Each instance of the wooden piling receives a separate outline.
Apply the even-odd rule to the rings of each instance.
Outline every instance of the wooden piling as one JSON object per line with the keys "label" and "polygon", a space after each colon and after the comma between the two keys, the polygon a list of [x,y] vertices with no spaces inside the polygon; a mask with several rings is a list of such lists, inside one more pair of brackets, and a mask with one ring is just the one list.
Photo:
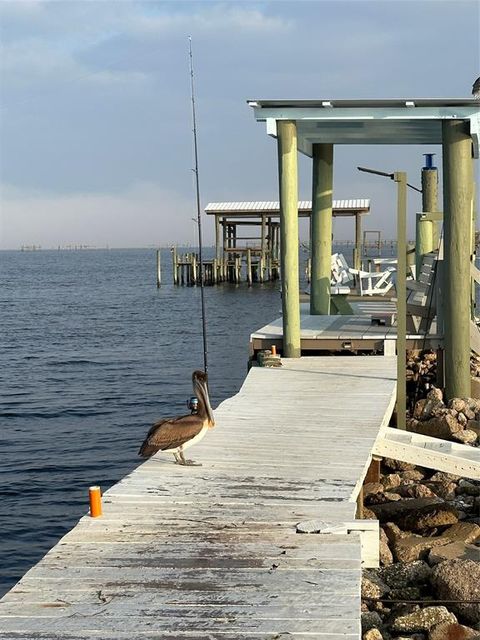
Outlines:
{"label": "wooden piling", "polygon": [[172,247],[171,251],[172,257],[172,259],[173,281],[174,285],[178,285],[178,277],[177,256],[177,251],[176,247]]}
{"label": "wooden piling", "polygon": [[397,339],[396,343],[397,351],[397,428],[406,430],[406,275],[407,271],[406,232],[407,202],[407,177],[405,172],[394,172],[394,179],[397,184],[397,277],[396,285],[397,293]]}
{"label": "wooden piling", "polygon": [[157,264],[156,274],[157,278],[156,279],[158,289],[161,285],[161,253],[160,249],[157,249],[156,256],[156,266]]}
{"label": "wooden piling", "polygon": [[416,249],[415,253],[416,277],[418,279],[420,275],[421,267],[425,254],[430,253],[434,248],[434,225],[438,224],[425,218],[425,213],[417,213],[416,218]]}
{"label": "wooden piling", "polygon": [[329,315],[330,311],[332,237],[332,204],[333,182],[333,144],[313,144],[312,221],[311,225],[312,241],[310,315]]}
{"label": "wooden piling", "polygon": [[247,274],[247,282],[248,286],[252,286],[252,267],[251,254],[251,250],[247,248],[247,254],[246,258],[247,262],[246,266]]}
{"label": "wooden piling", "polygon": [[355,269],[360,270],[361,268],[362,244],[362,216],[358,212],[355,216],[355,244],[353,252],[353,261]]}
{"label": "wooden piling", "polygon": [[301,352],[300,337],[299,271],[298,258],[299,245],[298,234],[298,183],[297,160],[297,140],[296,123],[292,121],[277,121],[277,131],[280,203],[280,221],[282,280],[282,292],[283,354],[285,358],[300,357]]}
{"label": "wooden piling", "polygon": [[241,258],[237,255],[235,258],[235,281],[237,284],[241,282]]}
{"label": "wooden piling", "polygon": [[193,285],[200,284],[197,280],[197,258],[196,254],[192,253],[191,256],[191,284]]}
{"label": "wooden piling", "polygon": [[267,229],[266,225],[267,221],[266,216],[261,216],[261,248],[259,281],[262,282],[264,281],[264,274],[266,259],[266,235]]}
{"label": "wooden piling", "polygon": [[219,215],[215,215],[215,257],[217,260],[220,259],[221,255],[221,230],[220,217]]}
{"label": "wooden piling", "polygon": [[[438,172],[436,168],[423,168],[421,173],[422,193],[422,212],[433,213],[438,211]],[[433,248],[437,249],[439,242],[439,222],[432,222],[432,242]]]}
{"label": "wooden piling", "polygon": [[467,124],[461,120],[442,120],[443,149],[444,239],[445,257],[444,281],[445,295],[444,316],[445,338],[445,367],[446,395],[448,399],[455,397],[467,397],[471,394],[470,368],[470,234],[472,203],[472,143]]}
{"label": "wooden piling", "polygon": [[311,281],[311,260],[310,256],[307,260],[306,269],[306,279],[309,284]]}

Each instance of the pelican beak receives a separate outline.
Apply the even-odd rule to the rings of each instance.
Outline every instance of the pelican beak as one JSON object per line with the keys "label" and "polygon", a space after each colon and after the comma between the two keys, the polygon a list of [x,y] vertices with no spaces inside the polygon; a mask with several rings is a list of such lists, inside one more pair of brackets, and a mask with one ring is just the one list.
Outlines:
{"label": "pelican beak", "polygon": [[194,386],[196,392],[204,406],[207,416],[208,421],[208,425],[210,428],[214,427],[215,423],[213,412],[209,399],[208,386],[208,382],[206,374],[202,372],[194,372],[193,376]]}
{"label": "pelican beak", "polygon": [[204,394],[205,406],[209,423],[209,427],[212,428],[214,427],[215,423],[213,412],[212,408],[210,404],[208,390],[208,385],[207,381],[205,381],[204,386]]}

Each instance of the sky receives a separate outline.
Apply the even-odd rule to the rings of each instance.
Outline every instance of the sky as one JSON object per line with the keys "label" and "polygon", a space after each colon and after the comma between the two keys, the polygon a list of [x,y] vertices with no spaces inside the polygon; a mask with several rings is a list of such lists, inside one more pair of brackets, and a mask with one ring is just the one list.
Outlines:
{"label": "sky", "polygon": [[[191,2],[63,1],[4,1],[0,1],[0,249],[15,249],[32,243],[46,248],[75,244],[117,247],[165,246],[174,243],[195,243],[195,198],[188,48],[188,36],[192,37],[195,73],[201,198],[203,208],[210,201],[278,200],[276,141],[266,135],[264,123],[256,123],[247,99],[303,98],[336,99],[442,97],[470,97],[472,81],[480,74],[480,3],[476,0],[366,0],[237,2],[195,1]],[[395,237],[395,200],[394,183],[357,172],[358,164],[390,171],[407,170],[409,181],[419,185],[424,152],[440,153],[440,148],[347,146],[335,148],[334,198],[370,197],[372,211],[364,228],[381,230],[385,238]],[[311,198],[311,160],[299,156],[299,199]],[[336,220],[333,230],[337,239],[353,238],[352,223]],[[414,214],[421,209],[420,197],[409,193],[409,234],[412,238]],[[205,243],[213,242],[213,219],[204,220]]]}

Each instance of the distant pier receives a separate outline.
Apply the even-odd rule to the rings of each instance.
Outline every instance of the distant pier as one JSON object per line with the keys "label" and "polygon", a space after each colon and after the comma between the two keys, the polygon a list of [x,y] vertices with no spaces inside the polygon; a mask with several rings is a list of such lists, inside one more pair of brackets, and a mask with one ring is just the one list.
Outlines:
{"label": "distant pier", "polygon": [[[211,260],[204,260],[202,266],[204,284],[212,285],[224,282],[236,283],[245,282],[250,285],[256,282],[260,283],[278,280],[281,274],[280,227],[280,203],[273,201],[257,202],[231,202],[209,203],[205,209],[205,214],[215,217],[215,257]],[[369,214],[371,202],[367,199],[334,200],[332,216],[337,217],[353,217],[355,221],[355,241],[353,245],[354,264],[359,268],[362,252],[362,217]],[[172,249],[173,269],[173,283],[179,285],[187,285],[200,284],[200,268],[198,255],[194,253],[178,254],[176,249]],[[312,201],[299,201],[298,206],[298,216],[311,219]],[[381,250],[381,237],[365,246]],[[307,263],[307,279],[309,279],[309,268]],[[307,251],[311,243],[309,239]]]}

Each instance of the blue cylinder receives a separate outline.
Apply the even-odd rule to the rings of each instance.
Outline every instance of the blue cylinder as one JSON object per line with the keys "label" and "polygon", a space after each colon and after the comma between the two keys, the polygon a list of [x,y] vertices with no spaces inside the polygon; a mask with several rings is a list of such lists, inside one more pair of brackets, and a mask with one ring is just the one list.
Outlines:
{"label": "blue cylinder", "polygon": [[435,170],[437,167],[434,166],[433,161],[433,157],[437,154],[433,153],[427,153],[422,155],[426,156],[425,157],[425,166],[422,168],[426,169]]}

